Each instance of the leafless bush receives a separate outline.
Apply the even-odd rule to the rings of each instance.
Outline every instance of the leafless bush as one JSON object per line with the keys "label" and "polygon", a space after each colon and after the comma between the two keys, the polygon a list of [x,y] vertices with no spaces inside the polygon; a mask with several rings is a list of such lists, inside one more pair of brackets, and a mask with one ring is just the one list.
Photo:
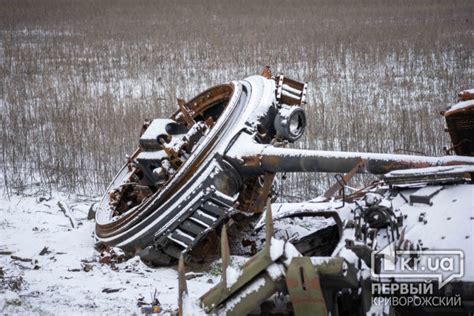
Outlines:
{"label": "leafless bush", "polygon": [[[0,0],[0,12],[1,140],[2,144],[1,165],[4,187],[17,190],[35,181],[47,187],[100,193],[128,154],[136,146],[139,128],[143,119],[166,115],[175,110],[176,96],[189,98],[208,86],[257,73],[263,65],[271,65],[273,69],[310,82],[307,110],[310,126],[305,138],[296,146],[329,150],[393,152],[397,150],[419,151],[429,155],[440,154],[442,147],[448,143],[439,112],[459,90],[473,85],[472,0],[441,1],[413,0],[399,1],[309,1],[153,1],[149,0],[87,1],[60,0],[16,1]],[[324,176],[312,177],[290,174],[287,194],[311,195],[332,180]],[[296,192],[302,184],[305,190]]]}

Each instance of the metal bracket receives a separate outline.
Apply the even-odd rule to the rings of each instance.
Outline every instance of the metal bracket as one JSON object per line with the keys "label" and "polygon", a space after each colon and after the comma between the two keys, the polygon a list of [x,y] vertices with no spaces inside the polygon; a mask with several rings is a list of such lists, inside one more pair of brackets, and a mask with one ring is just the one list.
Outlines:
{"label": "metal bracket", "polygon": [[296,316],[320,316],[327,315],[327,310],[320,283],[319,276],[309,257],[297,257],[292,259],[287,272],[286,283],[293,307]]}

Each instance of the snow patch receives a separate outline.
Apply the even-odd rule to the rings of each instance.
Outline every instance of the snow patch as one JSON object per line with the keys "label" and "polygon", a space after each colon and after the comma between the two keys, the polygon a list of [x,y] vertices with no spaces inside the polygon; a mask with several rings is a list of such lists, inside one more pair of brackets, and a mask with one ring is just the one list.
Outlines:
{"label": "snow patch", "polygon": [[265,285],[265,279],[261,277],[257,279],[257,280],[247,287],[240,293],[235,297],[228,301],[225,306],[225,312],[231,311],[231,310],[245,298],[253,293],[257,292],[259,289]]}
{"label": "snow patch", "polygon": [[302,256],[293,244],[289,243],[286,243],[285,246],[285,252],[284,250],[285,258],[284,264],[288,267],[291,263],[291,260],[295,257],[300,257]]}
{"label": "snow patch", "polygon": [[273,263],[266,269],[267,272],[271,278],[271,279],[275,281],[279,279],[285,275],[285,270],[283,266],[281,264]]}
{"label": "snow patch", "polygon": [[[0,288],[0,312],[7,314],[63,314],[66,310],[81,314],[120,314],[131,315],[141,313],[137,303],[141,297],[147,303],[156,290],[164,314],[170,314],[177,310],[178,278],[176,270],[172,268],[152,268],[144,264],[138,256],[121,263],[103,264],[99,262],[100,257],[95,248],[94,232],[95,222],[86,218],[90,205],[98,199],[52,192],[49,196],[19,196],[15,195],[2,199],[0,205],[0,250],[24,259],[32,259],[31,263],[13,259],[10,255],[0,255],[0,263],[5,279],[19,281],[15,289]],[[202,277],[198,277],[188,281],[189,302],[195,302],[218,281],[206,272]],[[76,228],[72,228],[68,219],[57,205],[58,200],[67,203],[77,223]],[[110,250],[119,256],[124,253],[119,247]],[[190,305],[194,312],[196,305]],[[214,283],[207,283],[210,278]],[[47,251],[42,251],[47,246]]]}
{"label": "snow patch", "polygon": [[183,297],[183,301],[182,305],[183,311],[183,315],[188,316],[202,316],[207,315],[203,309],[197,304],[196,300],[189,297],[186,293]]}
{"label": "snow patch", "polygon": [[229,265],[226,269],[226,284],[227,288],[230,288],[236,283],[242,272],[242,270],[235,268]]}
{"label": "snow patch", "polygon": [[271,239],[270,246],[270,255],[272,260],[274,261],[281,257],[283,255],[285,246],[285,242],[284,240],[276,239],[272,237]]}
{"label": "snow patch", "polygon": [[445,114],[446,115],[453,112],[460,110],[469,108],[470,107],[474,107],[474,100],[469,100],[465,101],[459,102],[451,106]]}

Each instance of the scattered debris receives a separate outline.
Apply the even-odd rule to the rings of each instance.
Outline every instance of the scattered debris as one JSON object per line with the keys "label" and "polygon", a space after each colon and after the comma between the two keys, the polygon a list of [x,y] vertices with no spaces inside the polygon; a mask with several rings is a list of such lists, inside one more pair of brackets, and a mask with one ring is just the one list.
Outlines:
{"label": "scattered debris", "polygon": [[93,265],[86,263],[82,263],[82,268],[84,272],[89,272],[93,270]]}
{"label": "scattered debris", "polygon": [[45,246],[40,252],[39,255],[42,256],[47,255],[45,254],[49,254],[52,252],[48,249],[49,248]]}
{"label": "scattered debris", "polygon": [[13,291],[20,291],[22,288],[24,281],[23,277],[21,276],[7,276],[3,274],[4,275],[0,276],[0,281],[1,289],[7,289]]}
{"label": "scattered debris", "polygon": [[187,273],[186,274],[186,280],[190,280],[195,278],[204,276],[204,273],[197,273],[193,272],[189,272]]}
{"label": "scattered debris", "polygon": [[161,312],[161,306],[157,305],[153,305],[151,306],[142,306],[141,308],[141,312],[144,314],[157,314]]}
{"label": "scattered debris", "polygon": [[102,291],[102,293],[108,293],[106,294],[114,293],[118,292],[123,291],[126,289],[124,288],[114,288],[116,289],[110,288],[104,288]]}
{"label": "scattered debris", "polygon": [[155,291],[152,297],[152,302],[149,304],[145,303],[143,297],[139,298],[139,302],[136,304],[141,308],[141,312],[144,314],[157,314],[161,312],[162,310],[161,304],[158,298],[158,292],[156,288]]}
{"label": "scattered debris", "polygon": [[96,203],[93,203],[90,207],[88,212],[87,219],[87,220],[91,220],[95,219],[95,207]]}
{"label": "scattered debris", "polygon": [[53,198],[50,196],[47,197],[43,196],[39,196],[37,199],[37,203],[41,203],[45,201],[49,201]]}
{"label": "scattered debris", "polygon": [[[166,268],[154,269],[147,266],[137,258],[114,264],[119,271],[114,271],[113,266],[99,263],[100,253],[94,249],[93,222],[84,220],[84,225],[72,230],[70,224],[56,205],[58,200],[67,202],[73,212],[85,217],[89,206],[96,198],[84,199],[78,204],[75,194],[54,192],[51,201],[37,204],[35,196],[14,196],[0,203],[1,218],[10,224],[1,228],[0,237],[0,250],[9,252],[21,258],[31,258],[32,262],[14,261],[9,255],[0,255],[0,266],[3,273],[3,278],[0,272],[0,306],[9,292],[17,294],[22,300],[22,305],[9,305],[4,309],[0,308],[0,314],[60,314],[67,310],[85,314],[123,314],[127,315],[140,314],[140,309],[136,305],[136,298],[142,293],[146,294],[147,304],[151,302],[148,293],[155,287],[167,293],[159,297],[162,307],[162,314],[175,309],[176,305],[174,294],[177,290],[167,290],[175,285],[177,275],[175,270]],[[197,292],[193,298],[204,292],[211,286],[206,283],[207,278],[192,279],[193,287]],[[126,291],[108,294],[101,292],[103,288],[125,288]],[[49,203],[59,211],[48,214],[40,211],[49,209],[44,203]],[[88,263],[93,266],[93,270],[85,273],[82,263]],[[51,253],[39,256],[40,251],[46,246]],[[111,305],[111,300],[118,302]],[[31,230],[36,226],[38,231]]]}
{"label": "scattered debris", "polygon": [[13,255],[9,256],[11,257],[11,259],[23,262],[32,262],[33,260],[34,259],[28,258],[24,258],[17,256]]}
{"label": "scattered debris", "polygon": [[60,209],[69,220],[72,227],[73,228],[77,227],[76,226],[76,222],[72,215],[70,208],[64,202],[60,201],[58,201],[57,205],[58,205]]}
{"label": "scattered debris", "polygon": [[120,263],[126,261],[129,257],[126,256],[123,250],[117,247],[112,247],[103,245],[98,248],[100,252],[99,263],[108,264],[113,264]]}

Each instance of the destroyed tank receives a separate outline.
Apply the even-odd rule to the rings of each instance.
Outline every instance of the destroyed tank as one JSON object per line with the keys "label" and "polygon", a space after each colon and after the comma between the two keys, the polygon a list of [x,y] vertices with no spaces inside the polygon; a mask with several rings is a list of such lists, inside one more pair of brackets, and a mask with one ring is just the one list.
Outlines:
{"label": "destroyed tank", "polygon": [[356,172],[383,174],[392,170],[420,167],[473,163],[473,158],[457,156],[433,157],[384,154],[333,152],[289,149],[281,147],[288,143],[294,142],[302,136],[306,125],[304,108],[307,84],[281,76],[273,77],[267,69],[261,76],[254,76],[211,88],[187,102],[178,99],[179,109],[169,118],[146,121],[142,129],[138,148],[127,160],[107,190],[97,209],[96,216],[96,235],[100,243],[121,247],[129,253],[148,254],[162,264],[176,260],[182,252],[189,253],[212,230],[218,227],[236,212],[257,213],[262,211],[272,187],[272,182],[276,172],[327,172],[348,173],[357,166]]}
{"label": "destroyed tank", "polygon": [[[267,66],[261,74],[211,88],[188,101],[178,100],[178,109],[170,118],[145,121],[139,141],[139,146],[116,176],[96,209],[96,236],[99,244],[116,246],[155,265],[168,265],[182,257],[181,267],[198,253],[205,254],[216,247],[209,238],[237,218],[255,219],[255,214],[266,212],[267,226],[262,220],[254,225],[253,243],[257,253],[231,285],[223,274],[223,281],[202,298],[201,307],[208,313],[244,315],[258,309],[278,292],[286,295],[285,312],[303,315],[305,310],[337,313],[361,314],[369,312],[373,307],[368,290],[373,280],[385,278],[379,272],[386,260],[396,261],[394,250],[412,251],[455,248],[463,252],[465,266],[473,266],[472,236],[474,187],[471,183],[474,172],[474,159],[472,155],[472,107],[469,99],[463,106],[456,105],[444,113],[454,145],[452,149],[456,154],[441,157],[287,149],[286,144],[296,142],[303,134],[307,123],[304,109],[307,84],[281,75],[273,76]],[[308,202],[271,204],[273,181],[277,172],[325,172],[338,174],[336,183],[322,196]],[[470,272],[448,289],[473,302],[474,275]],[[355,173],[368,173],[380,176],[380,180],[367,187],[350,192],[347,183]],[[305,304],[298,307],[298,291],[306,287],[304,279],[288,280],[297,276],[300,270],[317,285]],[[226,254],[226,235],[221,237],[222,254]],[[278,251],[269,246],[274,238]],[[456,231],[441,232],[446,226]],[[451,209],[451,217],[442,208]],[[275,309],[277,304],[271,304],[270,310]],[[465,124],[468,114],[471,121]],[[302,232],[302,226],[310,227]]]}

